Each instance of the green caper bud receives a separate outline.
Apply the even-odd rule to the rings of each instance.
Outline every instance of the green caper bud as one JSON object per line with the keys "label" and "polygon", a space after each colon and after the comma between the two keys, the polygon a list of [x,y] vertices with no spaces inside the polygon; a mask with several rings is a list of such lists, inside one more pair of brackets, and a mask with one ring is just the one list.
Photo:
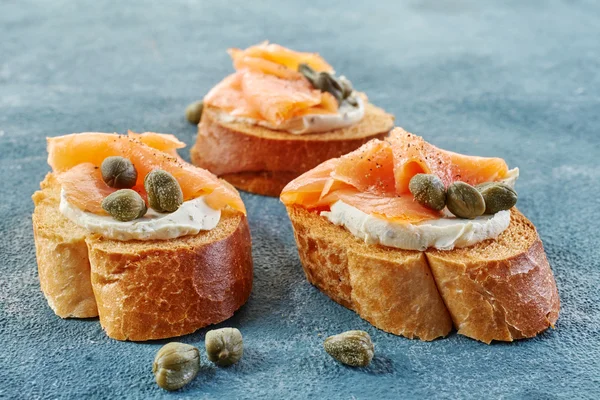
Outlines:
{"label": "green caper bud", "polygon": [[147,174],[144,181],[144,186],[147,193],[149,206],[158,212],[164,213],[176,211],[183,202],[183,194],[180,186],[177,180],[169,173],[163,170],[157,169]]}
{"label": "green caper bud", "polygon": [[198,374],[200,367],[200,355],[199,350],[195,347],[187,344],[175,342],[171,342],[162,347],[157,353],[154,360],[152,370],[159,387],[171,391],[179,389],[193,380]]}
{"label": "green caper bud", "polygon": [[147,210],[146,204],[140,195],[136,191],[129,189],[122,189],[108,195],[103,201],[101,205],[103,209],[116,219],[120,221],[129,221],[140,218],[146,214]]}
{"label": "green caper bud", "polygon": [[335,77],[330,74],[326,72],[319,72],[316,82],[316,88],[317,88],[324,92],[328,92],[334,96],[339,104],[343,99],[343,89],[340,83]]}
{"label": "green caper bud", "polygon": [[108,186],[119,189],[126,188],[130,188],[135,185],[137,178],[137,170],[129,159],[118,156],[112,156],[104,159],[101,165],[101,174],[104,181]]}
{"label": "green caper bud", "polygon": [[409,189],[418,203],[426,207],[436,211],[442,210],[446,204],[446,190],[443,183],[440,178],[432,174],[417,174],[409,181]]}
{"label": "green caper bud", "polygon": [[512,208],[517,202],[518,197],[516,191],[506,184],[499,182],[488,182],[476,186],[476,188],[481,194],[484,199],[486,207],[485,214],[494,214],[500,211]]}
{"label": "green caper bud", "polygon": [[465,218],[472,219],[483,214],[485,210],[485,203],[483,197],[476,188],[464,182],[458,181],[448,187],[447,192],[447,206],[449,211],[456,216],[460,218]]}
{"label": "green caper bud", "polygon": [[374,355],[374,346],[368,333],[364,331],[356,330],[352,330],[328,337],[324,342],[324,347],[327,353],[340,362],[347,365],[358,367],[363,367],[368,365],[371,361]]}
{"label": "green caper bud", "polygon": [[346,77],[342,76],[339,79],[339,80],[342,86],[342,91],[344,99],[348,98],[352,93],[353,91],[353,86],[351,82]]}
{"label": "green caper bud", "polygon": [[192,103],[186,107],[185,113],[187,120],[191,123],[196,125],[200,122],[203,110],[203,101],[201,100],[193,103]]}
{"label": "green caper bud", "polygon": [[208,359],[219,366],[228,366],[237,363],[241,358],[243,354],[243,340],[241,332],[235,328],[222,328],[207,332],[205,339],[205,345]]}
{"label": "green caper bud", "polygon": [[311,67],[307,64],[302,63],[298,65],[298,70],[302,75],[306,77],[313,87],[317,88],[316,83],[317,77],[318,75],[316,71]]}

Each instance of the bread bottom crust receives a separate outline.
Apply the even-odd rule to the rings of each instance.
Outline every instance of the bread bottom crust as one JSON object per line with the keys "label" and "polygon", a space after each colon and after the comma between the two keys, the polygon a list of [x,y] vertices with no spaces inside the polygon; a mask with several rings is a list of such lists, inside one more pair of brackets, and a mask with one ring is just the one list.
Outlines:
{"label": "bread bottom crust", "polygon": [[58,210],[60,187],[51,173],[41,184],[42,190],[34,193],[33,225],[41,287],[52,309],[61,317],[74,317],[81,318],[99,316],[100,322],[109,337],[119,340],[141,341],[179,336],[227,319],[248,300],[252,288],[253,274],[250,234],[246,217],[240,213],[224,210],[218,225],[210,231],[166,241],[130,241],[126,242],[104,239],[98,235],[91,235],[63,216]]}
{"label": "bread bottom crust", "polygon": [[[554,277],[546,259],[542,244],[532,224],[516,208],[511,211],[511,225],[498,239],[480,243],[469,248],[450,251],[429,250],[425,252],[409,251],[365,244],[343,228],[333,224],[323,217],[297,206],[287,208],[294,230],[301,262],[308,280],[335,301],[355,311],[363,318],[382,330],[410,338],[417,337],[423,340],[430,340],[447,335],[455,327],[458,333],[489,344],[492,340],[503,341],[532,337],[554,325],[558,317],[560,305]],[[521,241],[518,246],[512,243],[513,239]]]}

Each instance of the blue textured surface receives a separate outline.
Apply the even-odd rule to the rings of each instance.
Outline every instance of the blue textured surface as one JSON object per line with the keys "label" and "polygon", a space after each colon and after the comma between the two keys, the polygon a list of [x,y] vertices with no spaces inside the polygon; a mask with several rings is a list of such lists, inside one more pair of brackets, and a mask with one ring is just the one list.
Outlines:
{"label": "blue textured surface", "polygon": [[[593,1],[458,1],[364,2],[330,1],[316,8],[305,2],[200,2],[192,1],[150,2],[0,1],[0,276],[0,398],[429,398],[599,398],[600,379],[600,243],[597,223],[600,175],[600,4]],[[249,302],[227,324],[243,331],[246,347],[242,363],[225,370],[205,364],[199,377],[184,390],[169,395],[154,384],[150,366],[155,353],[164,341],[145,344],[116,342],[107,338],[96,320],[62,320],[53,314],[39,289],[30,218],[33,206],[30,197],[47,171],[44,137],[82,131],[153,131],[174,133],[191,146],[196,130],[184,120],[183,109],[232,70],[225,48],[250,45],[266,39],[300,50],[317,51],[370,96],[371,100],[396,115],[398,124],[444,148],[473,154],[500,156],[521,169],[519,208],[537,225],[559,286],[562,308],[556,329],[531,340],[489,346],[455,335],[426,344],[383,333],[324,296],[304,280],[286,213],[277,200],[245,194],[254,243],[255,285]],[[376,358],[368,369],[352,369],[336,364],[322,350],[323,337],[349,329],[367,329],[376,344]],[[205,329],[180,340],[202,347]]]}

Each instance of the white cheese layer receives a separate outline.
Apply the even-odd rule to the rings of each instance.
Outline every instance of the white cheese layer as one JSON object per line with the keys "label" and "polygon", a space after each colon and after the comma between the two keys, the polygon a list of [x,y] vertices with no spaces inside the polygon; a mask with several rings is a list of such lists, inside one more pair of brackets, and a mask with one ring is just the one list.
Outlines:
{"label": "white cheese layer", "polygon": [[452,217],[435,219],[413,224],[409,223],[392,222],[363,212],[356,208],[341,201],[338,201],[331,206],[331,211],[320,213],[334,224],[343,226],[355,236],[363,240],[368,244],[377,244],[402,249],[423,251],[431,247],[442,250],[450,250],[456,247],[466,247],[488,239],[495,239],[510,225],[510,211],[501,211],[493,215],[481,216],[471,220]]}
{"label": "white cheese layer", "polygon": [[97,215],[89,212],[85,212],[68,202],[65,194],[62,190],[59,211],[77,225],[93,233],[99,234],[106,238],[123,241],[132,240],[163,240],[176,238],[181,236],[198,234],[202,230],[210,230],[216,227],[220,219],[221,211],[214,209],[207,205],[202,196],[185,202],[175,212],[167,214],[159,213],[150,208],[144,217],[131,221],[123,222],[117,220],[110,216]]}
{"label": "white cheese layer", "polygon": [[[501,211],[493,215],[484,215],[471,220],[458,218],[454,216],[445,209],[443,218],[425,221],[416,224],[395,222],[367,214],[341,201],[332,204],[329,212],[320,213],[334,224],[343,226],[355,236],[370,244],[380,244],[386,246],[409,250],[424,250],[431,247],[442,250],[450,250],[454,248],[467,247],[485,240],[497,238],[510,225],[510,211]],[[519,169],[515,168],[508,171],[506,178],[500,181],[514,188],[519,175]]]}
{"label": "white cheese layer", "polygon": [[245,117],[234,116],[222,111],[217,113],[217,121],[224,123],[242,123],[252,125],[259,125],[273,130],[284,131],[289,133],[298,135],[312,133],[326,132],[351,126],[359,122],[364,117],[365,109],[363,99],[359,96],[354,96],[359,106],[354,107],[347,102],[343,102],[340,106],[337,114],[311,114],[291,119],[280,125],[276,126],[268,122]]}

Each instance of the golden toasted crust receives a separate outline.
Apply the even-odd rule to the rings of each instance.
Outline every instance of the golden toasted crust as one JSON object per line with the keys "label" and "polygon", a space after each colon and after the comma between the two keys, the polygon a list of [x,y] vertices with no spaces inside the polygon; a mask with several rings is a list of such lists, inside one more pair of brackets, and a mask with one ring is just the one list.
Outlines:
{"label": "golden toasted crust", "polygon": [[343,228],[335,225],[317,214],[297,206],[287,207],[293,225],[301,261],[308,280],[337,302],[355,311],[363,318],[382,330],[411,338],[417,337],[423,340],[430,340],[447,335],[452,330],[452,321],[439,294],[423,253],[368,245],[357,239]]}
{"label": "golden toasted crust", "polygon": [[511,225],[497,240],[489,240],[467,248],[450,251],[429,250],[425,253],[441,294],[452,316],[455,326],[460,334],[488,343],[493,340],[504,341],[532,337],[554,325],[558,318],[560,304],[555,281],[544,251],[542,243],[533,224],[517,210],[513,209],[511,213]]}
{"label": "golden toasted crust", "polygon": [[[59,187],[51,173],[42,184],[42,190],[34,195],[36,206],[33,216],[41,286],[53,310],[74,309],[74,304],[86,304],[89,315],[71,311],[58,315],[79,317],[99,315],[101,324],[109,336],[115,339],[140,341],[177,336],[192,332],[204,326],[220,322],[230,317],[249,297],[252,284],[251,240],[246,217],[238,212],[224,210],[218,225],[213,230],[166,241],[116,241],[89,234],[64,217],[58,210]],[[62,255],[58,249],[68,245],[70,253]],[[49,236],[56,239],[51,243],[44,239]],[[59,231],[56,226],[65,226],[65,231]]]}
{"label": "golden toasted crust", "polygon": [[32,197],[35,207],[32,217],[40,286],[50,306],[56,314],[62,318],[86,318],[99,316],[90,280],[90,267],[87,246],[85,242],[86,231],[64,218],[58,209],[60,188],[53,174],[48,174],[41,184],[41,191],[37,191]]}
{"label": "golden toasted crust", "polygon": [[504,341],[533,336],[553,325],[558,318],[559,300],[554,279],[535,228],[521,213],[513,209],[510,227],[496,240],[489,240],[467,248],[448,251],[429,250],[425,252],[408,251],[365,244],[343,228],[336,226],[317,214],[296,206],[287,208],[294,230],[302,264],[308,280],[337,302],[351,309],[380,329],[411,338],[418,337],[423,340],[431,340],[448,334],[454,324],[460,334],[488,343],[494,340]]}
{"label": "golden toasted crust", "polygon": [[207,169],[225,179],[238,188],[263,195],[277,196],[289,181],[329,159],[340,156],[354,150],[373,138],[384,138],[393,126],[394,117],[367,102],[365,106],[365,117],[356,125],[346,128],[323,133],[296,135],[247,124],[217,122],[216,115],[218,111],[210,107],[205,108],[198,129],[197,141],[191,150],[191,160],[196,165]]}

